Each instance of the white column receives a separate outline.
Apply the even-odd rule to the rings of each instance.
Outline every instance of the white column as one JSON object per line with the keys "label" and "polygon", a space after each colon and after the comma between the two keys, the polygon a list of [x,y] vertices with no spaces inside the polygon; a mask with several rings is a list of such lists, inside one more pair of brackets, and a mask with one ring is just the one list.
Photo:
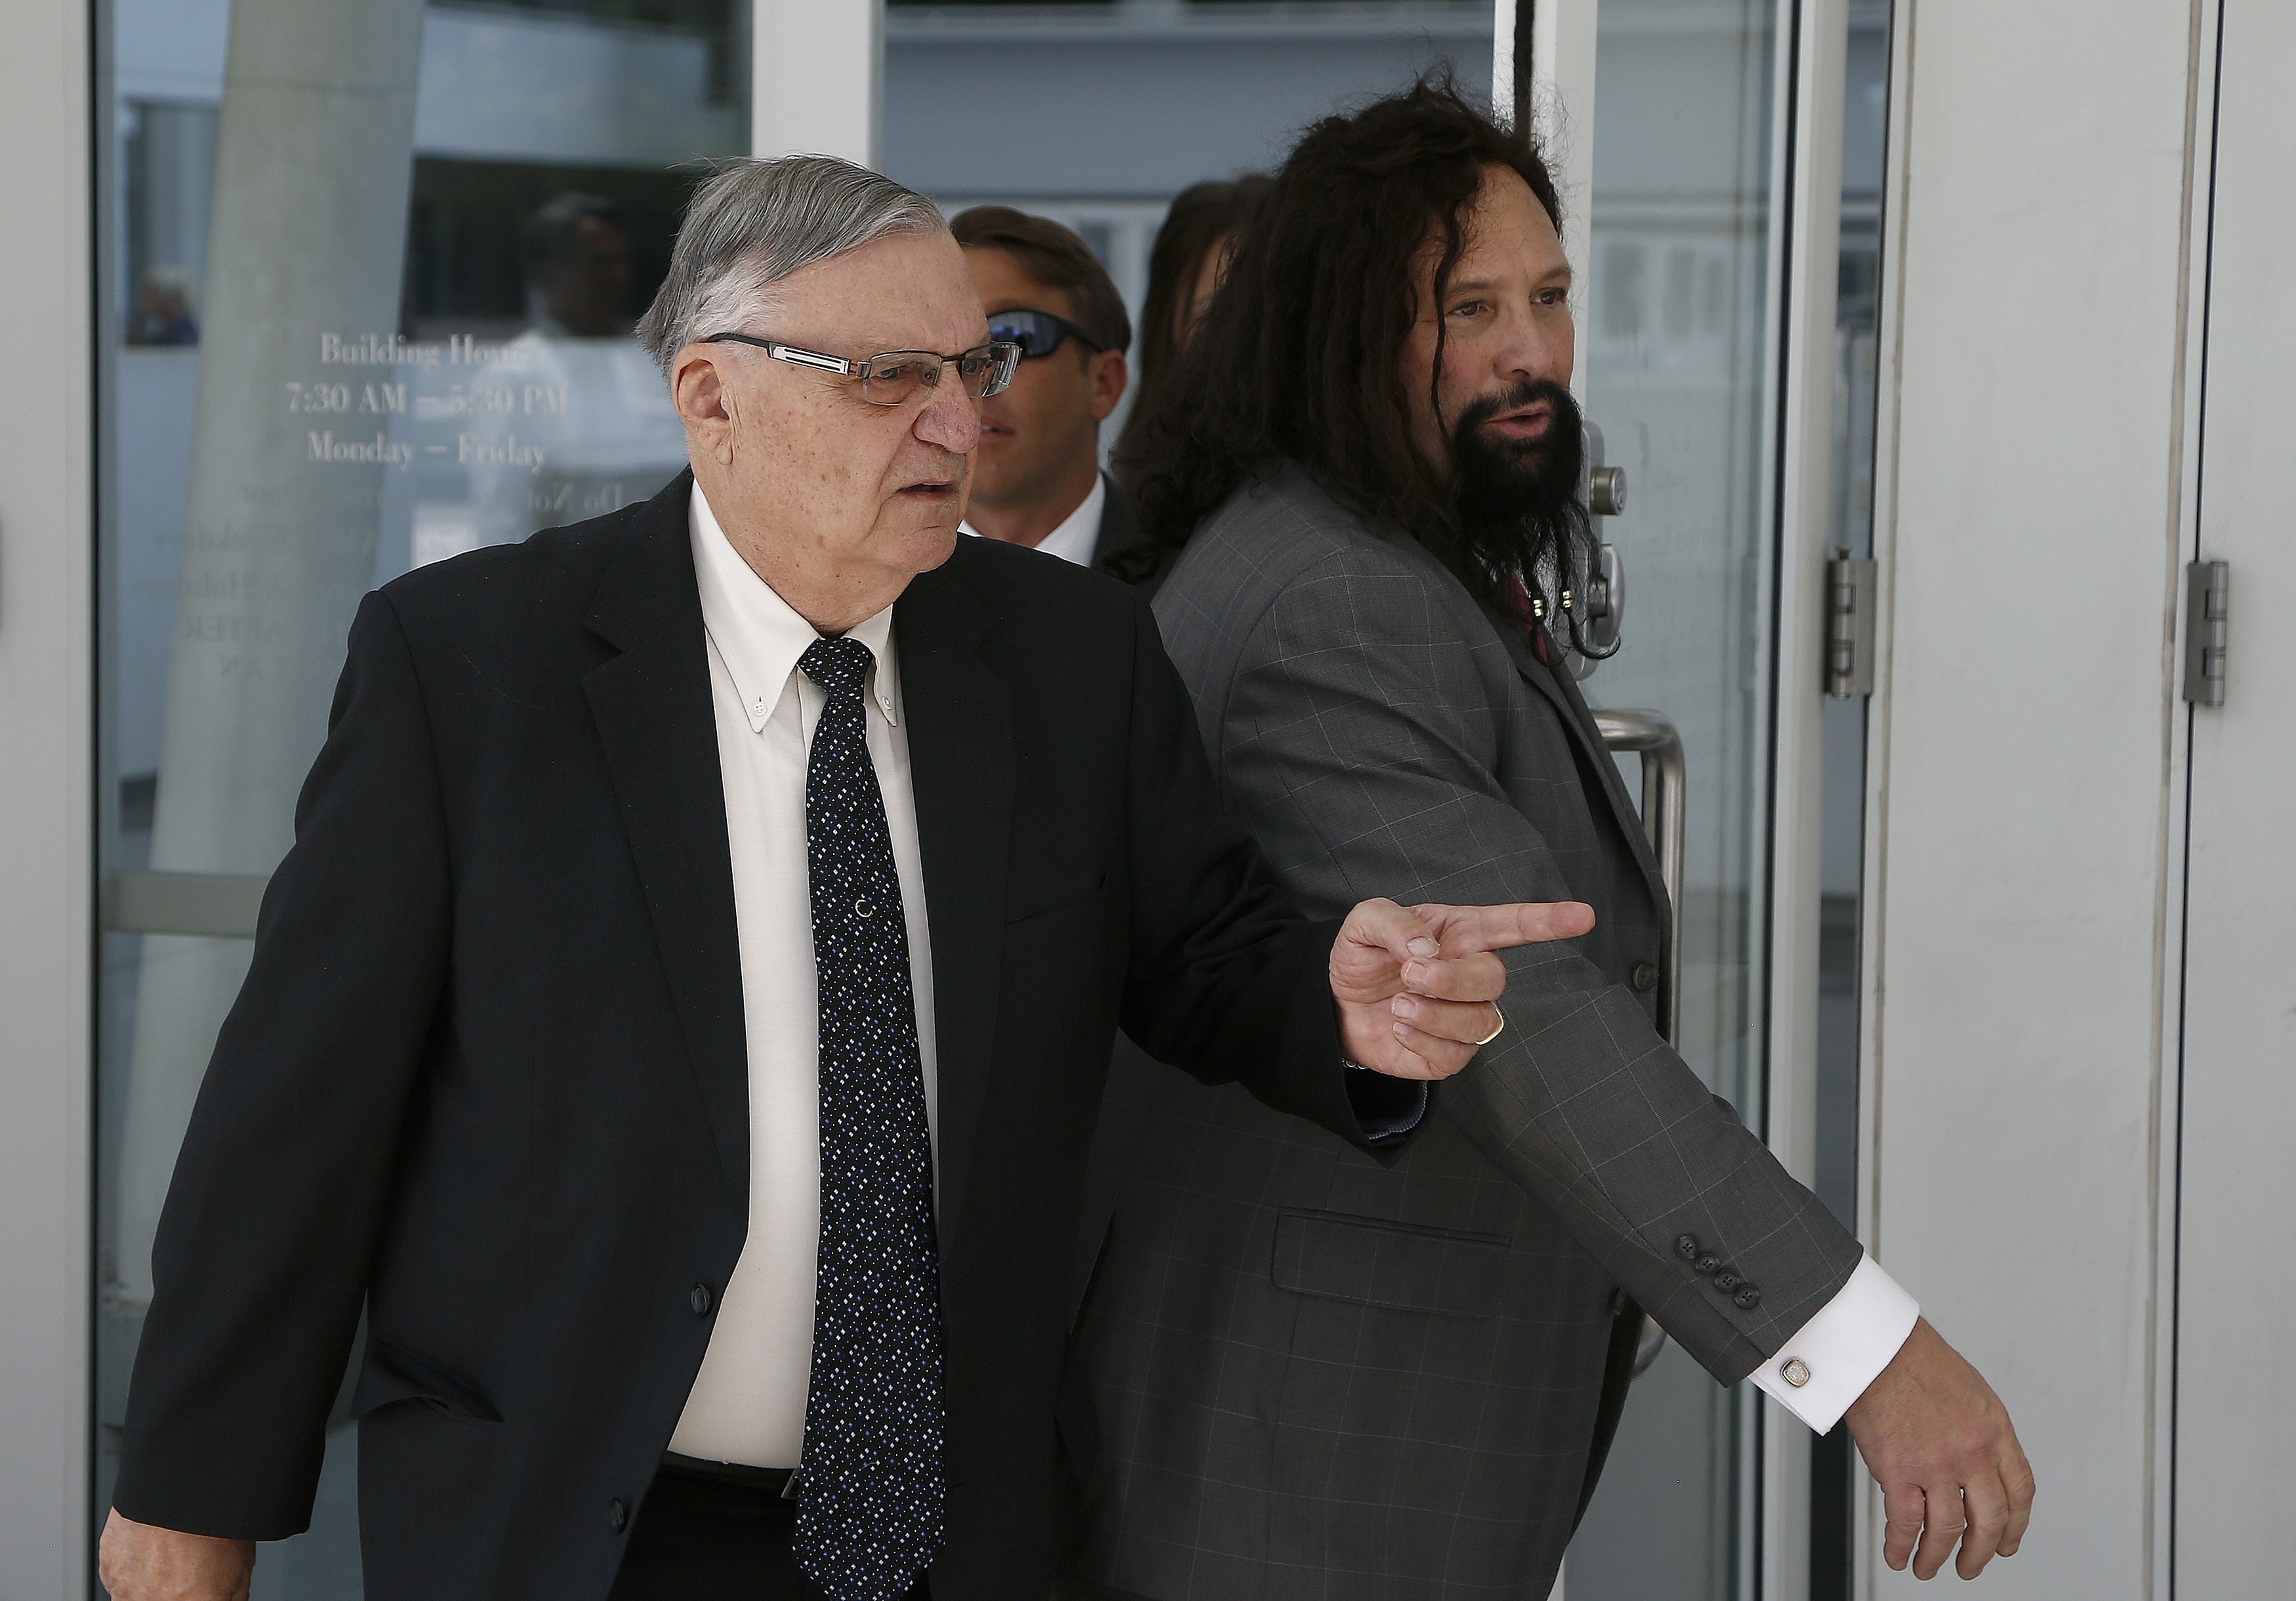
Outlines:
{"label": "white column", "polygon": [[[267,874],[291,844],[293,800],[321,740],[348,620],[371,577],[384,465],[323,458],[358,451],[390,433],[389,415],[363,409],[365,385],[393,381],[391,368],[323,362],[323,339],[390,341],[398,324],[422,10],[422,0],[235,0],[219,134],[192,470],[155,819],[152,866],[159,870]],[[216,1031],[247,969],[246,942],[154,935],[145,937],[126,1117],[116,1279],[128,1306],[149,1300],[151,1235]],[[349,410],[309,412],[291,409],[291,383],[348,385]]]}
{"label": "white column", "polygon": [[761,158],[800,152],[837,155],[874,168],[879,161],[882,70],[881,0],[753,0],[752,153]]}

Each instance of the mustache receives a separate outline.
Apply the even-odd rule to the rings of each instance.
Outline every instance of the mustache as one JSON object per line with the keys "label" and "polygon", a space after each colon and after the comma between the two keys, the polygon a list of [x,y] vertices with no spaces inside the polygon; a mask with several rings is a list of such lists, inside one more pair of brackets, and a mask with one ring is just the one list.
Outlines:
{"label": "mustache", "polygon": [[1501,415],[1520,410],[1544,400],[1559,419],[1568,415],[1572,404],[1568,390],[1552,380],[1523,380],[1498,393],[1480,397],[1463,408],[1455,429],[1461,433],[1469,432]]}

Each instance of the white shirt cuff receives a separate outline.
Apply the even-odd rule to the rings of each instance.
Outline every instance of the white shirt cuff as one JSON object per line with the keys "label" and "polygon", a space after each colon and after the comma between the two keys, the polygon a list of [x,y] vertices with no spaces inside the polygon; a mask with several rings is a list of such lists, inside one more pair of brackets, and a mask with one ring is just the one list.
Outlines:
{"label": "white shirt cuff", "polygon": [[1920,1314],[1916,1302],[1867,1254],[1841,1290],[1765,1363],[1750,1375],[1756,1385],[1818,1433],[1826,1433],[1900,1350]]}

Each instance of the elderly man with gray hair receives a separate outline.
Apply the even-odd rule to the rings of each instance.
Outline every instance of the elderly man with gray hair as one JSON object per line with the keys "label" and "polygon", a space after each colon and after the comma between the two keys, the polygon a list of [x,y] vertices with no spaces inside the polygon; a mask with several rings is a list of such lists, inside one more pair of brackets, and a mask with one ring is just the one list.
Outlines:
{"label": "elderly man with gray hair", "polygon": [[1005,1600],[1048,1594],[1062,1452],[1090,1449],[1062,1367],[1081,1171],[1113,1032],[1382,1154],[1411,1137],[1430,1092],[1496,1031],[1502,947],[1584,932],[1586,907],[1357,905],[1343,921],[1303,920],[1220,810],[1186,694],[1138,597],[1103,577],[995,540],[957,540],[982,399],[1011,376],[959,248],[925,199],[845,162],[798,156],[723,171],[696,193],[660,297],[642,324],[685,427],[692,468],[648,504],[418,571],[365,598],[290,855],[272,880],[246,984],[217,1041],[162,1219],[100,1572],[115,1601],[247,1596],[257,1542],[307,1526],[328,1416],[365,1314],[353,1385],[367,1601],[601,1601],[611,1597]]}

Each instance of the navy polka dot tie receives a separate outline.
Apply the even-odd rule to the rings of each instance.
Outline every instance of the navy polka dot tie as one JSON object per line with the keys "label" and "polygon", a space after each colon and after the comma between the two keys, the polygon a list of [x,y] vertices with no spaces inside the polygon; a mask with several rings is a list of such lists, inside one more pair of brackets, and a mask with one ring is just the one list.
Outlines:
{"label": "navy polka dot tie", "polygon": [[872,653],[857,639],[818,639],[800,658],[800,669],[827,694],[809,751],[807,786],[808,856],[818,997],[821,1228],[813,1354],[794,1546],[800,1567],[832,1601],[881,1601],[906,1595],[942,1545],[944,1512],[942,1343],[931,1156],[901,896],[881,791],[865,743],[863,690]]}

